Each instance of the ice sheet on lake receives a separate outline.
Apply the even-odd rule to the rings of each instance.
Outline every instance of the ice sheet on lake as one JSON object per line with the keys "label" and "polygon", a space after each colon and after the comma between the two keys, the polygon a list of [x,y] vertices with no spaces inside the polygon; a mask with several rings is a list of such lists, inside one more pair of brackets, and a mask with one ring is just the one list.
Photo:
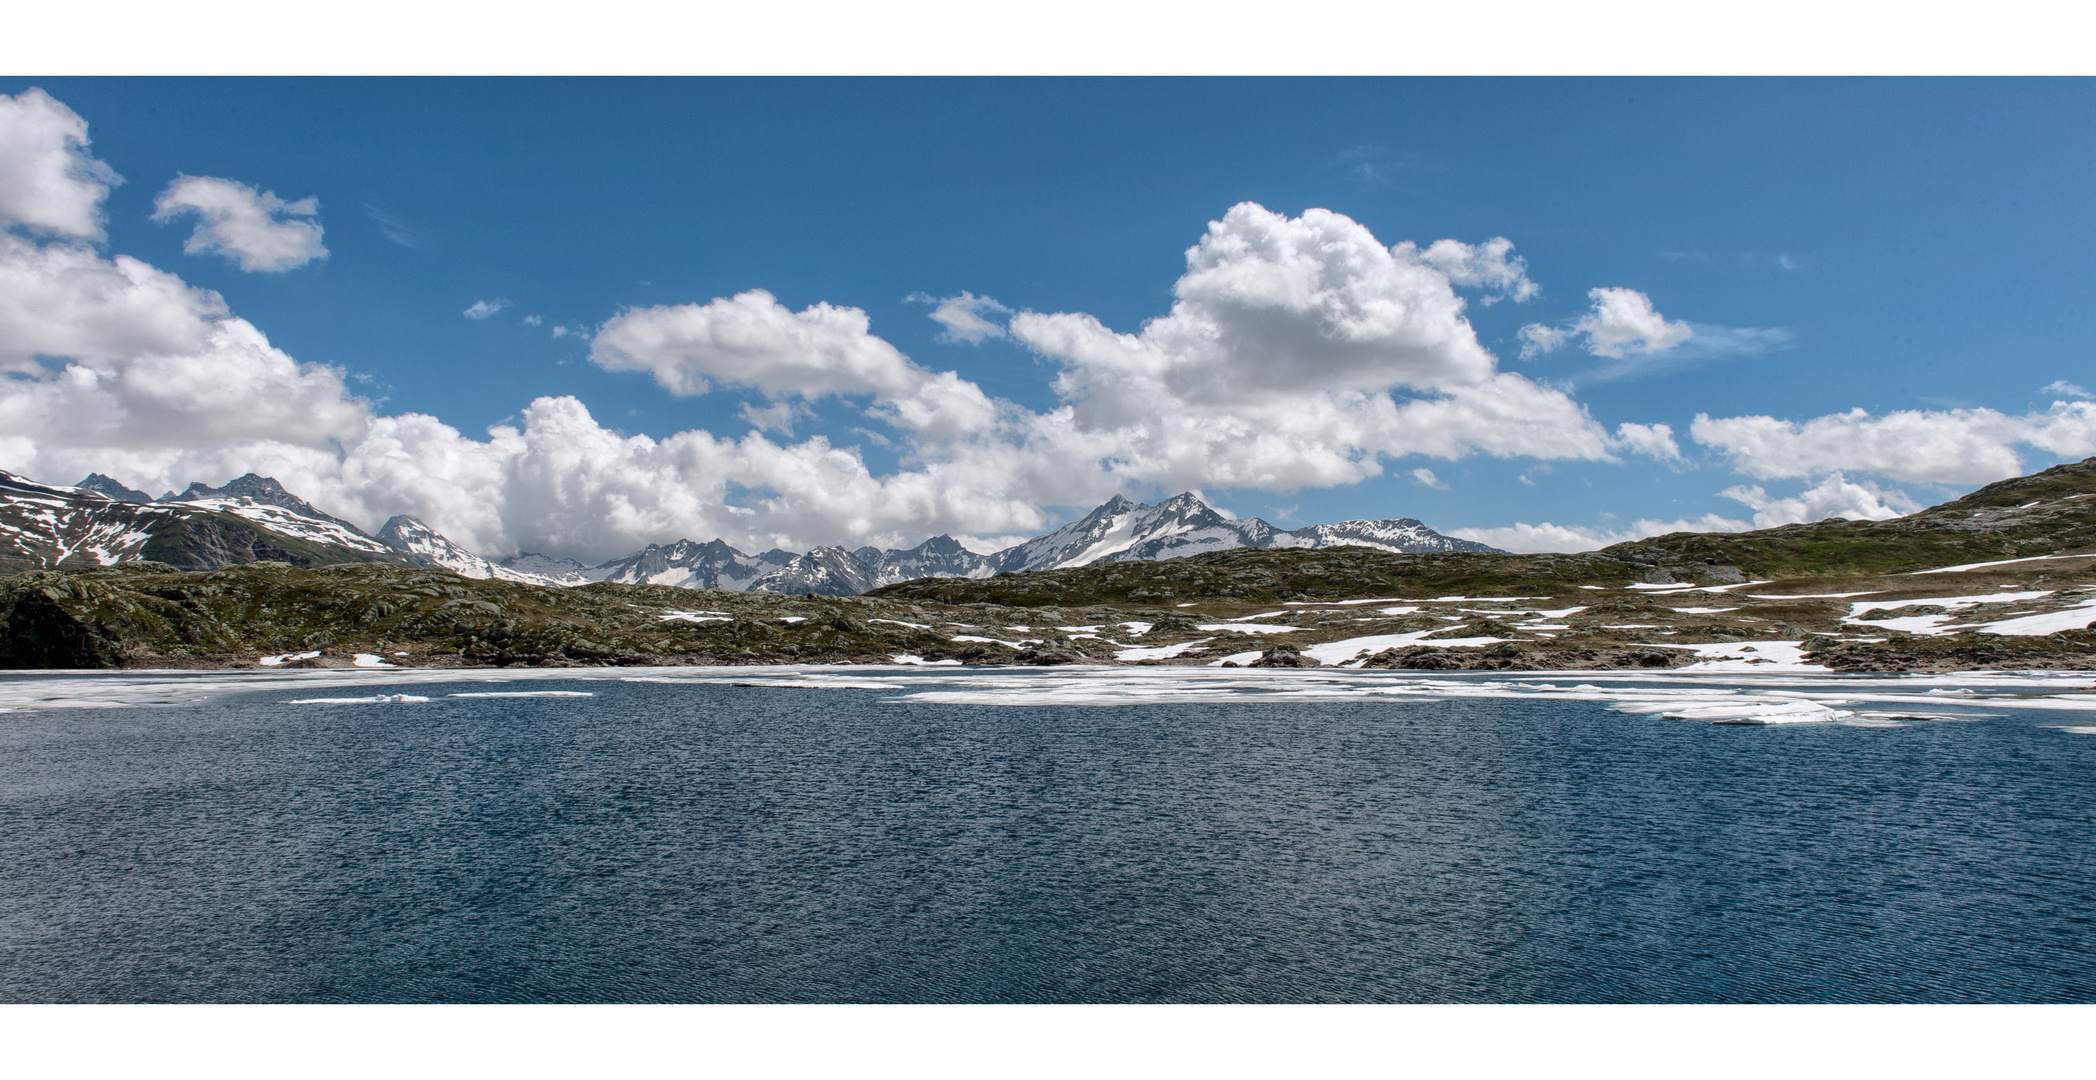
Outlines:
{"label": "ice sheet on lake", "polygon": [[453,698],[478,699],[483,698],[586,698],[595,696],[593,692],[552,690],[539,691],[500,691],[452,693],[446,696]]}
{"label": "ice sheet on lake", "polygon": [[333,704],[386,704],[427,703],[430,699],[426,696],[399,694],[382,694],[363,697],[337,697],[294,699],[284,703],[294,705]]}
{"label": "ice sheet on lake", "polygon": [[473,669],[295,669],[194,672],[22,672],[0,677],[0,705],[16,723],[22,711],[197,704],[252,692],[299,693],[297,701],[318,704],[377,704],[416,686],[482,684],[488,692],[526,693],[534,682],[630,682],[677,686],[881,692],[885,701],[932,705],[1019,706],[1133,705],[1196,702],[1277,703],[1346,702],[1400,706],[1455,698],[1593,702],[1667,723],[1819,716],[1818,710],[1851,715],[1830,719],[1873,726],[1919,720],[1978,719],[2010,709],[2096,714],[2096,688],[2087,672],[1979,672],[1950,675],[1834,676],[1781,664],[1722,670],[1704,665],[1667,671],[1437,673],[1336,668],[1279,669],[1086,666],[981,668],[886,666],[660,667],[638,676],[631,668]]}

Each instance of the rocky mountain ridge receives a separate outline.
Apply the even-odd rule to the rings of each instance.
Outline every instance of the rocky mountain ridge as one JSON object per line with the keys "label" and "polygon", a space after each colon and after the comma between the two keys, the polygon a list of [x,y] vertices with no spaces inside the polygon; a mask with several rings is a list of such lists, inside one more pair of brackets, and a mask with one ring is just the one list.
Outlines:
{"label": "rocky mountain ridge", "polygon": [[[411,515],[395,515],[374,534],[320,510],[270,478],[249,473],[216,488],[199,483],[154,499],[98,472],[66,490],[21,482],[66,506],[73,532],[105,538],[91,543],[38,534],[33,512],[15,529],[13,552],[0,552],[0,569],[74,565],[84,556],[102,564],[141,558],[146,535],[171,528],[186,510],[203,510],[246,520],[271,534],[343,550],[334,559],[280,546],[283,560],[306,566],[338,561],[384,561],[449,570],[467,577],[559,586],[604,582],[822,595],[853,595],[890,584],[927,577],[975,579],[1106,562],[1159,561],[1236,548],[1311,548],[1359,546],[1391,551],[1493,551],[1484,545],[1443,536],[1413,519],[1353,521],[1282,531],[1258,518],[1228,519],[1189,492],[1150,506],[1117,496],[1079,519],[1040,537],[988,555],[970,550],[948,535],[936,536],[911,549],[819,547],[801,554],[775,548],[752,556],[720,541],[658,544],[596,566],[530,553],[491,559],[467,550]],[[220,544],[216,552],[175,552],[175,566],[200,568],[238,563],[240,547]],[[155,527],[125,525],[142,513]]]}

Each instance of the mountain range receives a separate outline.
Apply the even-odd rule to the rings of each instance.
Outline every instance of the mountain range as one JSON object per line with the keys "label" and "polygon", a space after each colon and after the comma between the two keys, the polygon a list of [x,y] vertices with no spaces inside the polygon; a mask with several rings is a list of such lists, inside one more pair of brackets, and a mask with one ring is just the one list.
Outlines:
{"label": "mountain range", "polygon": [[394,516],[372,534],[318,509],[271,478],[248,474],[216,488],[199,483],[155,498],[96,472],[71,488],[43,485],[0,471],[0,571],[153,560],[188,569],[208,569],[267,559],[308,566],[353,562],[380,562],[447,569],[466,577],[560,586],[605,582],[844,596],[923,577],[975,578],[1114,562],[1166,560],[1237,548],[1362,547],[1397,553],[1497,551],[1485,545],[1444,536],[1414,519],[1355,520],[1283,531],[1258,518],[1227,518],[1189,491],[1150,506],[1117,496],[1075,521],[1023,543],[989,554],[976,553],[944,534],[907,549],[819,547],[801,554],[779,549],[749,555],[721,541],[660,543],[596,566],[530,552],[491,559],[467,550],[411,515]]}

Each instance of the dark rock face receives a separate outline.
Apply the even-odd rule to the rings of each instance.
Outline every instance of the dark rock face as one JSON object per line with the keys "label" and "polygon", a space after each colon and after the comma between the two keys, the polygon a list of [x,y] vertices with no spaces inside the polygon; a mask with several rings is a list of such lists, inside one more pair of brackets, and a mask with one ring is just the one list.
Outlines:
{"label": "dark rock face", "polygon": [[1594,650],[1586,649],[1524,650],[1507,643],[1483,650],[1440,648],[1425,645],[1387,649],[1363,662],[1363,668],[1407,670],[1609,670],[1674,667],[1694,661],[1693,655],[1684,650],[1648,649]]}
{"label": "dark rock face", "polygon": [[0,601],[0,625],[6,632],[0,635],[0,668],[37,669],[104,668],[121,666],[117,648],[93,634],[88,627],[67,612],[46,589],[32,586],[12,589]]}
{"label": "dark rock face", "polygon": [[1244,666],[1251,667],[1294,668],[1310,668],[1322,666],[1321,662],[1312,657],[1302,656],[1296,646],[1281,644],[1264,650],[1259,658]]}
{"label": "dark rock face", "polygon": [[1098,661],[1081,653],[1066,649],[1042,646],[1024,649],[1017,653],[1011,662],[1023,665],[1057,665],[1094,663]]}
{"label": "dark rock face", "polygon": [[1412,646],[1386,649],[1370,657],[1361,666],[1365,668],[1419,670],[1455,670],[1463,668],[1462,660],[1453,650],[1431,646]]}

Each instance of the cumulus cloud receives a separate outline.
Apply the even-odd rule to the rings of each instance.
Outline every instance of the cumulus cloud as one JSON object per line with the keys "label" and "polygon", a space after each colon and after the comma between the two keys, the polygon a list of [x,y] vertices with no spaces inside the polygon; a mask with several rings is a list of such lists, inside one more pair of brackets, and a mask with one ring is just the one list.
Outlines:
{"label": "cumulus cloud", "polygon": [[1671,426],[1666,424],[1639,424],[1626,422],[1618,425],[1615,438],[1627,450],[1665,462],[1678,462],[1682,460],[1682,455],[1674,439]]}
{"label": "cumulus cloud", "polygon": [[2080,385],[2064,380],[2056,380],[2043,388],[2039,393],[2066,398],[2086,400],[2093,398],[2090,392]]}
{"label": "cumulus cloud", "polygon": [[1756,528],[1769,528],[1792,523],[1813,522],[1834,518],[1876,521],[1906,515],[1922,508],[1921,504],[1900,491],[1880,488],[1866,482],[1853,482],[1837,471],[1795,497],[1773,498],[1760,486],[1735,486],[1720,493],[1723,497],[1746,504],[1755,512],[1754,523]]}
{"label": "cumulus cloud", "polygon": [[2076,459],[2096,452],[2096,401],[2057,402],[2046,412],[2012,416],[1991,409],[1903,410],[1876,417],[1860,408],[1799,423],[1763,415],[1715,419],[1700,413],[1690,427],[1692,439],[1726,454],[1735,470],[1758,479],[1807,478],[1846,470],[1872,472],[1901,481],[1974,486],[2027,472],[2019,445]]}
{"label": "cumulus cloud", "polygon": [[1419,455],[1452,459],[1471,453],[1608,460],[1622,447],[1565,393],[1496,369],[1496,359],[1480,345],[1449,277],[1408,244],[1386,249],[1364,226],[1324,209],[1289,218],[1249,203],[1232,208],[1190,251],[1170,311],[1133,334],[1116,332],[1087,314],[1021,312],[1010,320],[1011,335],[1063,366],[1053,386],[1067,404],[1070,425],[1115,447],[1112,467],[1118,475],[1166,486],[1246,486],[1272,490],[1349,483],[1381,473],[1383,458]]}
{"label": "cumulus cloud", "polygon": [[123,181],[112,169],[88,154],[87,121],[37,87],[13,96],[0,95],[0,228],[21,228],[35,233],[100,241],[103,237],[101,204],[110,187]]}
{"label": "cumulus cloud", "polygon": [[466,318],[477,321],[484,320],[503,310],[509,306],[509,302],[505,300],[478,300],[461,312]]}
{"label": "cumulus cloud", "polygon": [[1451,239],[1437,241],[1421,252],[1411,241],[1401,242],[1392,251],[1401,259],[1414,259],[1436,269],[1455,286],[1481,288],[1488,292],[1480,301],[1488,306],[1503,298],[1523,303],[1541,294],[1540,286],[1528,278],[1526,259],[1511,255],[1513,244],[1506,237],[1495,237],[1478,246]]}
{"label": "cumulus cloud", "polygon": [[1598,356],[1619,359],[1628,351],[1649,354],[1665,352],[1689,340],[1695,333],[1687,323],[1667,321],[1656,309],[1648,296],[1633,289],[1604,287],[1589,290],[1588,296],[1593,303],[1591,310],[1566,327],[1531,323],[1519,331],[1524,359],[1550,352],[1575,339],[1584,339],[1587,351]]}
{"label": "cumulus cloud", "polygon": [[216,252],[246,271],[282,272],[328,256],[322,241],[323,229],[315,219],[318,214],[318,200],[312,197],[290,202],[252,186],[223,178],[180,176],[156,199],[153,221],[165,223],[193,214],[198,221],[183,250],[191,254]]}
{"label": "cumulus cloud", "polygon": [[[745,402],[740,408],[739,415],[755,429],[791,436],[797,420],[812,413],[805,404],[791,401],[783,401],[761,408],[752,403]],[[867,432],[868,436],[879,435],[874,432]]]}
{"label": "cumulus cloud", "polygon": [[1451,529],[1448,534],[1518,553],[1589,551],[1626,542],[1677,532],[1735,532],[1751,528],[1748,522],[1726,518],[1716,514],[1707,514],[1700,518],[1671,520],[1639,519],[1626,529],[1614,530],[1581,526],[1561,526],[1546,521],[1539,524],[1520,523],[1504,527]]}
{"label": "cumulus cloud", "polygon": [[192,288],[171,274],[127,256],[105,259],[84,246],[62,243],[39,245],[12,235],[0,234],[0,370],[39,372],[38,357],[69,358],[103,365],[142,356],[192,355],[203,349],[216,323],[228,313],[222,299],[214,292]]}
{"label": "cumulus cloud", "polygon": [[1008,337],[1004,327],[986,318],[985,314],[1010,314],[1010,310],[992,298],[976,296],[965,290],[955,297],[937,298],[921,292],[908,297],[909,301],[937,305],[928,316],[945,327],[938,339],[952,343],[979,344],[983,339]]}
{"label": "cumulus cloud", "polygon": [[996,408],[978,387],[950,372],[934,373],[914,364],[890,343],[870,333],[870,319],[862,309],[818,303],[794,313],[763,289],[709,302],[628,310],[610,320],[594,338],[591,359],[608,370],[645,371],[673,394],[696,396],[718,385],[752,388],[774,399],[795,395],[807,400],[831,396],[871,395],[880,416],[921,433],[951,435],[985,429],[996,421]]}
{"label": "cumulus cloud", "polygon": [[1447,490],[1449,486],[1446,482],[1441,481],[1431,469],[1422,467],[1412,470],[1411,475],[1418,482],[1427,487],[1438,490]]}

